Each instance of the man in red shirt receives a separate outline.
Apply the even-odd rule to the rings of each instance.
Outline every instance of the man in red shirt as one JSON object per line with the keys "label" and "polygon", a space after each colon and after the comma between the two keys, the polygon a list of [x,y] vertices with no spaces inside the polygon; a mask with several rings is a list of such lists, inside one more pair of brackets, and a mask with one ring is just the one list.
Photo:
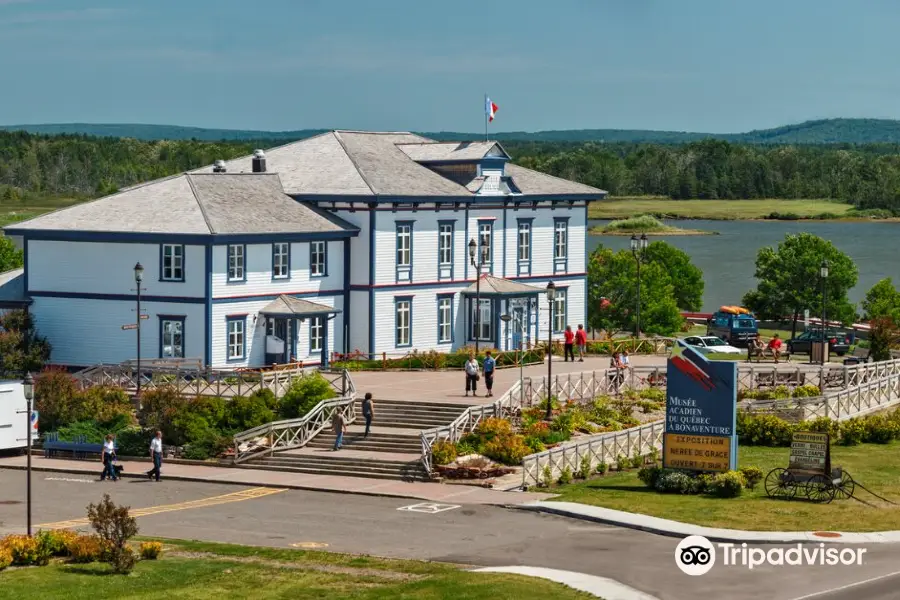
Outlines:
{"label": "man in red shirt", "polygon": [[775,333],[773,337],[768,344],[768,349],[772,352],[776,365],[779,361],[782,348],[782,342],[777,333]]}
{"label": "man in red shirt", "polygon": [[564,332],[564,361],[568,362],[570,355],[574,363],[574,347],[575,335],[571,328],[571,326],[567,325]]}
{"label": "man in red shirt", "polygon": [[584,363],[584,357],[586,350],[586,332],[583,327],[583,325],[579,324],[576,332],[575,333],[575,344],[577,345],[579,354],[579,361]]}

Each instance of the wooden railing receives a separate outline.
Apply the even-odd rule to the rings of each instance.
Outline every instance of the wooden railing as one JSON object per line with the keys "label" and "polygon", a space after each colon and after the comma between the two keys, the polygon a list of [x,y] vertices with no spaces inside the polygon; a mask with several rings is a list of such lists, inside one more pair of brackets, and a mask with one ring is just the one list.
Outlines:
{"label": "wooden railing", "polygon": [[346,423],[353,423],[356,418],[355,402],[356,398],[356,389],[350,373],[343,371],[322,371],[333,387],[341,393],[340,397],[319,402],[315,407],[302,417],[268,423],[240,433],[234,436],[234,463],[239,464],[248,460],[270,455],[276,451],[303,447],[316,435],[329,426],[335,412],[340,412]]}

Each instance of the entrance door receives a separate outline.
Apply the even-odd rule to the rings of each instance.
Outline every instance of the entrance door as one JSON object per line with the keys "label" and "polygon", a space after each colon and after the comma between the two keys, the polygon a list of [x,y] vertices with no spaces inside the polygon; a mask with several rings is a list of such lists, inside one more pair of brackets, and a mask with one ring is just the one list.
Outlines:
{"label": "entrance door", "polygon": [[512,349],[515,350],[521,349],[524,342],[523,335],[523,330],[525,323],[524,309],[521,307],[515,307],[512,312],[512,318],[511,322],[512,330]]}
{"label": "entrance door", "polygon": [[291,345],[290,332],[290,320],[286,318],[270,318],[268,321],[268,335],[275,337],[283,341],[283,351],[274,355],[269,355],[267,362],[272,363],[272,362],[284,364],[290,362]]}

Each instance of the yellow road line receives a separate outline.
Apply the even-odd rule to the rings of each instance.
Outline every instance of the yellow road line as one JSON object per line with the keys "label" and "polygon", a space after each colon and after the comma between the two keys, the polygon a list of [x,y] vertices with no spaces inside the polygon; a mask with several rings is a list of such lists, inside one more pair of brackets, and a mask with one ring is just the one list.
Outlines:
{"label": "yellow road line", "polygon": [[[213,497],[173,504],[134,509],[130,511],[131,516],[138,517],[153,515],[162,513],[208,507],[223,504],[255,499],[286,491],[284,488],[274,488],[258,487]],[[47,529],[63,529],[88,525],[90,520],[84,518],[76,519],[38,525],[38,528]]]}

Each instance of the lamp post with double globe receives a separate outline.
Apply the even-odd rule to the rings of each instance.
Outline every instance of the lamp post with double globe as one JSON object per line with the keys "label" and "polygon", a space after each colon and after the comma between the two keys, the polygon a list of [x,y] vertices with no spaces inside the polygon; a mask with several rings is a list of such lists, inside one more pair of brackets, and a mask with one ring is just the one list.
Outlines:
{"label": "lamp post with double globe", "polygon": [[548,343],[547,356],[548,368],[547,391],[547,398],[546,419],[550,420],[552,416],[552,362],[553,340],[554,312],[556,293],[556,286],[551,280],[546,287],[546,292],[549,305],[549,314],[550,318],[548,328]]}
{"label": "lamp post with double globe", "polygon": [[640,338],[640,318],[641,296],[641,265],[643,261],[644,255],[648,245],[648,238],[644,232],[639,239],[636,235],[632,235],[630,246],[637,265],[637,297],[636,310],[635,333],[635,338]]}
{"label": "lamp post with double globe", "polygon": [[489,249],[486,245],[482,244],[480,254],[477,250],[477,245],[475,239],[471,238],[468,244],[468,248],[470,261],[476,272],[476,293],[474,327],[475,348],[476,360],[479,353],[481,334],[481,316],[480,293],[480,283],[482,267],[487,263]]}

